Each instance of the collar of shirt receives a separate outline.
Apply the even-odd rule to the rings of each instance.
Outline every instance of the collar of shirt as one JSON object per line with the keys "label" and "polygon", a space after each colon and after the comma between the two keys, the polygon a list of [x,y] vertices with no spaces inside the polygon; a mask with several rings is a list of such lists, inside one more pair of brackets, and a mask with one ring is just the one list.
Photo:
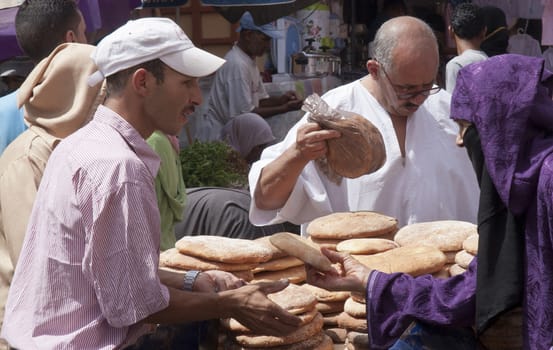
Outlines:
{"label": "collar of shirt", "polygon": [[158,155],[152,149],[145,140],[132,125],[121,116],[114,111],[105,106],[101,105],[98,108],[94,117],[95,121],[109,125],[119,133],[135,153],[144,163],[154,178],[156,176],[160,166],[161,161]]}
{"label": "collar of shirt", "polygon": [[236,53],[244,58],[244,60],[247,60],[253,63],[255,63],[255,61],[248,55],[236,44],[235,43],[232,49],[232,50],[236,52]]}

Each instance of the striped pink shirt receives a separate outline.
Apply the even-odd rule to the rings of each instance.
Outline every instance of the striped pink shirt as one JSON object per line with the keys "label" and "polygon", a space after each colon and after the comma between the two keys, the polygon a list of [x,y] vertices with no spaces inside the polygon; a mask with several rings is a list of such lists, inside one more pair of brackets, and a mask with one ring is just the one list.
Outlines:
{"label": "striped pink shirt", "polygon": [[100,106],[93,121],[60,143],[51,156],[42,179],[27,231],[24,244],[9,293],[1,336],[7,339],[12,346],[21,349],[109,349],[118,348],[142,334],[147,326],[139,322],[147,316],[167,307],[169,299],[168,289],[161,284],[157,272],[159,257],[160,220],[153,180],[159,167],[159,158],[132,126],[108,108]]}

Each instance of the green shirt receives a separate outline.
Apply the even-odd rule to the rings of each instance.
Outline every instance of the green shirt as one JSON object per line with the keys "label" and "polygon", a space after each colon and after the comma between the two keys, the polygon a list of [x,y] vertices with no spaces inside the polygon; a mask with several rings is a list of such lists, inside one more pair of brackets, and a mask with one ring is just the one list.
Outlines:
{"label": "green shirt", "polygon": [[159,156],[161,160],[161,165],[155,180],[155,185],[161,221],[161,227],[160,250],[165,250],[174,247],[176,240],[174,230],[175,224],[182,220],[184,207],[186,202],[186,194],[179,154],[173,147],[168,137],[160,131],[155,131],[146,141]]}

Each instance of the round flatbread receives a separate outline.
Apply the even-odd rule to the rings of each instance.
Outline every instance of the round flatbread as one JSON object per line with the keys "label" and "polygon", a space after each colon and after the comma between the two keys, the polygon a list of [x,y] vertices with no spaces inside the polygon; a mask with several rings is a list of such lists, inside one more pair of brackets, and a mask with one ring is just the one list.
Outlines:
{"label": "round flatbread", "polygon": [[253,240],[216,236],[201,235],[197,236],[184,236],[176,242],[175,246],[180,253],[204,259],[209,260],[227,263],[258,263],[265,262],[271,259],[272,255],[272,251],[267,246]]}
{"label": "round flatbread", "polygon": [[323,316],[318,313],[311,322],[299,328],[288,335],[280,337],[276,336],[256,335],[236,335],[236,342],[245,347],[270,347],[287,345],[299,342],[310,338],[321,332],[323,324]]}
{"label": "round flatbread", "polygon": [[321,239],[311,236],[307,236],[307,241],[319,247],[323,247],[332,250],[336,251],[336,247],[338,243],[342,242],[344,240],[338,239]]}
{"label": "round flatbread", "polygon": [[286,232],[280,232],[270,236],[270,242],[279,249],[299,259],[321,271],[329,271],[333,269],[330,260],[317,249],[306,242],[306,240],[297,235]]}
{"label": "round flatbread", "polygon": [[[225,319],[221,319],[220,324],[226,329],[231,331],[236,334],[240,334],[251,333],[251,330],[244,326],[239,322],[233,318],[227,318]],[[299,326],[302,326],[312,321],[319,312],[313,307],[312,309],[305,312],[297,315],[300,318],[301,322]]]}
{"label": "round flatbread", "polygon": [[210,261],[195,257],[180,253],[176,248],[170,248],[160,254],[160,260],[159,262],[160,266],[183,270],[198,270],[202,271],[213,270],[219,270],[231,272],[249,270],[250,270],[258,265],[254,263],[241,264],[237,263],[233,264],[214,261]]}
{"label": "round flatbread", "polygon": [[407,225],[398,230],[395,236],[395,240],[400,246],[419,245],[431,245],[443,251],[458,251],[462,249],[463,241],[473,234],[477,233],[477,226],[469,222],[450,220],[443,220],[439,221],[424,222]]}
{"label": "round flatbread", "polygon": [[272,254],[272,258],[270,259],[276,259],[284,257],[289,255],[285,252],[284,252],[273,245],[270,241],[270,236],[265,236],[257,238],[253,241],[260,243],[270,249]]}
{"label": "round flatbread", "polygon": [[283,270],[273,271],[269,271],[261,272],[254,274],[253,282],[276,281],[282,279],[288,279],[290,283],[299,284],[306,280],[306,273],[305,266],[303,265],[291,267]]}
{"label": "round flatbread", "polygon": [[328,302],[318,302],[315,306],[318,311],[322,314],[324,315],[333,314],[338,312],[342,312],[344,309],[344,301],[330,301]]}
{"label": "round flatbread", "polygon": [[351,293],[346,291],[329,291],[325,289],[306,283],[300,286],[307,290],[314,295],[319,302],[325,302],[344,301],[350,297]]}
{"label": "round flatbread", "polygon": [[351,113],[346,113],[349,115],[339,119],[321,118],[317,121],[324,129],[332,129],[340,131],[341,137],[327,140],[328,147],[327,158],[328,165],[339,175],[350,178],[356,178],[366,174],[369,174],[379,169],[384,163],[386,159],[386,153],[383,139],[379,130],[367,119],[359,115]]}
{"label": "round flatbread", "polygon": [[459,275],[465,272],[466,270],[466,269],[457,264],[452,264],[449,269],[450,276],[454,276]]}
{"label": "round flatbread", "polygon": [[368,331],[366,318],[356,318],[351,316],[345,312],[342,312],[338,318],[338,323],[339,327],[344,328],[350,331],[354,331],[366,333]]}
{"label": "round flatbread", "polygon": [[477,255],[478,251],[478,245],[479,235],[477,234],[473,234],[468,237],[468,238],[464,240],[462,246],[464,250],[473,255]]}
{"label": "round flatbread", "polygon": [[359,303],[355,301],[351,298],[349,298],[345,301],[344,306],[344,312],[345,312],[351,316],[357,318],[365,318],[366,316],[366,304],[362,303]]}
{"label": "round flatbread", "polygon": [[392,249],[400,247],[395,241],[386,239],[378,238],[354,238],[352,239],[345,240],[337,244],[336,250],[340,252],[346,252],[352,254],[373,254],[383,252]]}
{"label": "round flatbread", "polygon": [[402,272],[407,273],[413,276],[418,276],[424,274],[430,274],[440,270],[446,262],[446,258],[443,252],[437,248],[430,246],[404,246],[373,255],[351,255],[356,259],[365,265],[373,269],[388,273]]}
{"label": "round flatbread", "polygon": [[339,326],[338,325],[338,319],[339,315],[343,312],[343,308],[342,310],[332,313],[323,314],[323,316],[324,328],[335,327]]}
{"label": "round flatbread", "polygon": [[354,292],[351,293],[351,298],[355,301],[359,303],[366,304],[366,299],[364,293]]}
{"label": "round flatbread", "polygon": [[[273,350],[333,350],[333,345],[332,341],[324,332],[319,332],[312,337],[305,340],[299,342],[281,346],[277,346],[268,348],[268,349]],[[262,348],[256,347],[241,347],[240,350],[259,350]]]}
{"label": "round flatbread", "polygon": [[306,312],[314,308],[317,301],[316,297],[309,291],[295,284],[289,284],[288,286],[279,292],[268,294],[268,298],[281,307],[293,314],[298,314]]}
{"label": "round flatbread", "polygon": [[462,267],[462,268],[467,269],[471,262],[474,258],[474,255],[471,254],[464,250],[460,250],[456,255],[455,259],[455,263]]}
{"label": "round flatbread", "polygon": [[296,257],[290,256],[285,256],[280,258],[274,259],[274,258],[266,262],[258,264],[252,271],[254,274],[267,271],[278,271],[297,266],[303,266],[304,262]]}
{"label": "round flatbread", "polygon": [[306,229],[306,233],[310,236],[320,239],[338,239],[342,240],[354,238],[360,238],[377,237],[397,231],[397,221],[395,218],[371,211],[358,211],[356,212],[339,212],[331,214],[315,219],[309,223]]}

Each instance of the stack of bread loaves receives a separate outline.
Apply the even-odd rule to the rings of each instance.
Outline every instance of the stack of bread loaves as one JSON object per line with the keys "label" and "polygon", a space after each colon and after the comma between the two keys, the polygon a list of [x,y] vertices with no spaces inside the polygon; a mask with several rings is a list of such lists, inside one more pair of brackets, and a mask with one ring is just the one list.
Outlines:
{"label": "stack of bread loaves", "polygon": [[471,235],[463,241],[462,245],[462,249],[456,254],[455,259],[455,264],[451,265],[449,271],[451,276],[463,273],[467,269],[469,265],[477,254],[478,250],[478,241],[479,235],[476,233]]}
{"label": "stack of bread loaves", "polygon": [[345,342],[346,331],[338,325],[338,318],[344,310],[344,303],[350,296],[350,292],[340,291],[329,291],[306,283],[301,286],[309,291],[314,295],[317,300],[316,309],[323,315],[323,329],[327,335],[331,337],[334,343],[341,344]]}
{"label": "stack of bread loaves", "polygon": [[164,268],[168,268],[180,270],[220,270],[229,272],[247,281],[251,281],[253,278],[252,270],[261,263],[268,261],[272,256],[272,252],[267,246],[253,240],[250,240],[217,236],[200,235],[198,236],[187,236],[183,237],[176,242],[175,248],[170,249],[160,254],[160,266]]}
{"label": "stack of bread loaves", "polygon": [[288,279],[292,283],[298,284],[305,281],[306,277],[304,262],[296,257],[289,254],[273,245],[270,240],[271,235],[256,239],[255,241],[267,247],[272,253],[271,259],[265,262],[258,264],[252,271],[254,276],[252,282],[269,281],[275,281],[284,278]]}
{"label": "stack of bread loaves", "polygon": [[318,245],[329,249],[336,250],[336,245],[342,241],[355,238],[379,238],[392,239],[394,234],[397,230],[397,219],[382,214],[370,211],[358,211],[356,212],[338,212],[317,218],[309,223],[306,229],[309,239]]}
{"label": "stack of bread loaves", "polygon": [[477,226],[469,222],[450,220],[442,220],[440,221],[423,222],[404,226],[396,233],[394,240],[402,247],[427,246],[435,247],[444,253],[446,257],[446,266],[449,270],[455,263],[456,256],[463,248],[463,242],[470,236],[477,233]]}
{"label": "stack of bread loaves", "polygon": [[352,296],[345,301],[344,312],[339,319],[339,326],[345,328],[347,331],[345,343],[346,349],[351,350],[370,349],[368,336],[368,332],[366,319],[366,309],[365,298],[357,294],[353,293]]}
{"label": "stack of bread loaves", "polygon": [[333,350],[333,345],[332,340],[322,331],[323,325],[323,317],[317,310],[315,306],[317,301],[314,295],[307,289],[301,287],[294,284],[290,284],[284,290],[274,293],[268,295],[269,299],[290,312],[297,315],[301,318],[302,322],[298,329],[294,331],[290,334],[282,337],[257,334],[253,333],[247,328],[234,319],[226,319],[221,321],[222,326],[226,331],[227,336],[223,348],[230,350],[262,349],[281,350],[306,350],[310,349]]}

